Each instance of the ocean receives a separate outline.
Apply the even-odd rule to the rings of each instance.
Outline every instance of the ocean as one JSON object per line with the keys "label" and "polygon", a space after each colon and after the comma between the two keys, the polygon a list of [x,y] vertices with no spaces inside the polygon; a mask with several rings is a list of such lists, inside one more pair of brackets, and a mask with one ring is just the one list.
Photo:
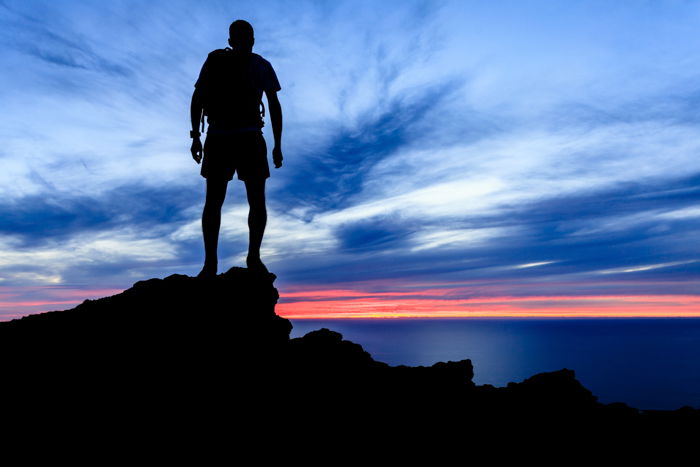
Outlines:
{"label": "ocean", "polygon": [[700,318],[519,318],[488,318],[444,319],[381,319],[293,320],[292,337],[300,337],[310,331],[324,327],[341,333],[347,339],[359,344],[377,360],[393,365],[430,365],[439,361],[470,359],[474,366],[474,383],[502,386],[511,381],[519,382],[534,374],[566,368],[574,370],[578,380],[604,403],[619,402],[641,409],[676,409],[683,406],[700,407]]}

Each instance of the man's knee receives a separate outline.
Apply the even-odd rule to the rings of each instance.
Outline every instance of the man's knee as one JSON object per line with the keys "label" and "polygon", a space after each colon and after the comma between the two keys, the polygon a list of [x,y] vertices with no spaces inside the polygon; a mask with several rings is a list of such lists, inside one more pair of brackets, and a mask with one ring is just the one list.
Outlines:
{"label": "man's knee", "polygon": [[267,213],[265,205],[252,205],[251,203],[249,211],[249,216],[250,218],[261,219],[266,219],[267,217]]}
{"label": "man's knee", "polygon": [[220,209],[225,199],[227,187],[228,182],[224,181],[217,181],[207,180],[207,187],[205,205],[205,210],[208,206],[211,208],[218,206],[219,210]]}
{"label": "man's knee", "polygon": [[222,204],[214,203],[205,203],[203,210],[203,215],[208,216],[216,215],[220,215],[221,214]]}
{"label": "man's knee", "polygon": [[265,209],[265,180],[245,181],[246,191],[248,201],[251,208]]}
{"label": "man's knee", "polygon": [[222,197],[207,197],[204,206],[204,211],[208,213],[220,212],[223,206],[224,198]]}

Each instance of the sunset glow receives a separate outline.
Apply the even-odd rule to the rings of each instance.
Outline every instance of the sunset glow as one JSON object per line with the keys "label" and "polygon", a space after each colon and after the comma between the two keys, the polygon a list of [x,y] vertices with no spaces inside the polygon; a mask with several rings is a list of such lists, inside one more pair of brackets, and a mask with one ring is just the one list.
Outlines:
{"label": "sunset glow", "polygon": [[[283,297],[275,309],[279,315],[291,319],[375,318],[506,317],[700,317],[700,297],[690,295],[684,296],[653,295],[645,296],[579,296],[477,297],[466,299],[448,297],[461,291],[453,289],[441,291],[443,296],[437,299],[435,294],[405,293],[364,293],[342,290],[329,290],[290,294]],[[293,296],[296,301],[285,301]]]}
{"label": "sunset glow", "polygon": [[122,289],[109,289],[105,288],[95,289],[73,288],[56,286],[52,287],[0,287],[0,315],[4,321],[33,313],[69,309],[76,306],[88,299],[97,299],[121,293]]}

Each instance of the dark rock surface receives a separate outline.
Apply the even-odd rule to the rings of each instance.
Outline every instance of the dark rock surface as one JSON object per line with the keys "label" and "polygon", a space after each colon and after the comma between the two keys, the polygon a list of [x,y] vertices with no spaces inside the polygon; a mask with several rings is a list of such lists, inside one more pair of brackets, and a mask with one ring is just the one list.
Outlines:
{"label": "dark rock surface", "polygon": [[172,429],[214,426],[214,422],[246,428],[248,433],[269,429],[293,437],[327,437],[358,432],[397,439],[412,436],[454,438],[478,431],[510,436],[536,433],[619,433],[698,432],[699,411],[689,408],[664,412],[642,412],[622,404],[602,404],[576,380],[574,372],[568,369],[535,375],[524,381],[501,388],[474,385],[471,360],[438,363],[430,367],[393,367],[375,360],[357,344],[344,340],[340,334],[323,328],[296,339],[288,338],[293,325],[273,312],[279,295],[273,285],[275,275],[256,275],[236,267],[210,280],[177,275],[144,281],[115,296],[85,302],[71,310],[42,313],[0,324],[0,350],[3,356],[0,398],[6,416],[87,418],[96,426],[132,425],[132,429]]}

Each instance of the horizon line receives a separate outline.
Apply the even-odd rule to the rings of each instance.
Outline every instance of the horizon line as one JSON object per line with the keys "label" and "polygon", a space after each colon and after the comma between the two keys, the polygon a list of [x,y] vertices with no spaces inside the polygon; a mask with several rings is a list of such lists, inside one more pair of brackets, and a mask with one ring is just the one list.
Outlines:
{"label": "horizon line", "polygon": [[[327,289],[296,291],[280,294],[280,300],[275,306],[275,314],[287,319],[382,319],[507,318],[700,318],[700,295],[683,294],[669,295],[652,294],[646,295],[622,294],[610,295],[570,295],[566,296],[546,295],[516,296],[464,296],[467,288],[428,289],[407,291],[371,292],[348,289]],[[124,292],[119,289],[102,288],[91,290],[53,287],[54,296],[32,301],[18,294],[0,294],[0,322],[14,320],[26,316],[74,308],[86,300],[93,300]]]}

